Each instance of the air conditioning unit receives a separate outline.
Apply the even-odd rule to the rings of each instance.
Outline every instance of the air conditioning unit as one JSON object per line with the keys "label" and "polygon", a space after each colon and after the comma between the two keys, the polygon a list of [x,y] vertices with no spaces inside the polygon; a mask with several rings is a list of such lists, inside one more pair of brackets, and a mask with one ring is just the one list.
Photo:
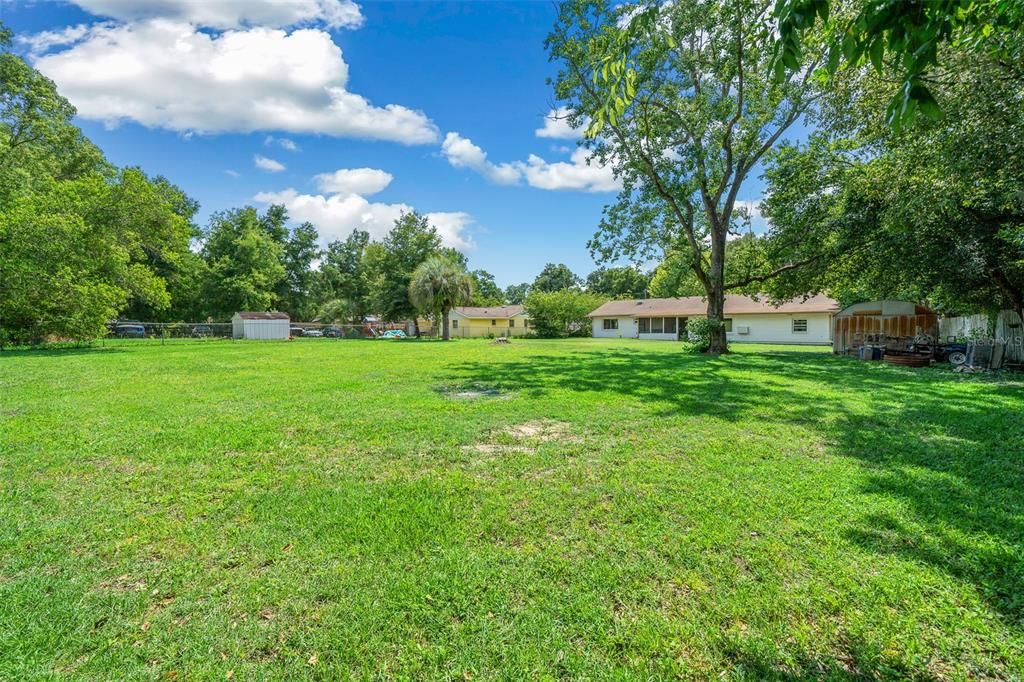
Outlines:
{"label": "air conditioning unit", "polygon": [[750,332],[750,327],[741,325],[736,327],[736,332],[739,334],[749,334]]}

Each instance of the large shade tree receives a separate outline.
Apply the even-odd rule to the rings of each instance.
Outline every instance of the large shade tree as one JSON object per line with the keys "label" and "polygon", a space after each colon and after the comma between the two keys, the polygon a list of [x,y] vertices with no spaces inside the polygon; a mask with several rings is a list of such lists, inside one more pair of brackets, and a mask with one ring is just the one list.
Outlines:
{"label": "large shade tree", "polygon": [[597,162],[611,164],[624,185],[616,203],[608,207],[591,247],[600,261],[626,256],[639,261],[672,250],[683,254],[705,294],[712,331],[709,353],[727,351],[723,321],[724,292],[764,281],[801,263],[783,263],[733,281],[726,281],[726,243],[737,221],[736,203],[744,183],[764,156],[814,103],[813,58],[801,72],[779,83],[769,73],[772,41],[771,2],[752,0],[702,0],[622,5],[602,0],[572,0],[561,5],[558,21],[547,42],[552,59],[559,64],[555,95],[567,107],[569,124],[588,126],[588,144]]}
{"label": "large shade tree", "polygon": [[409,285],[409,299],[418,310],[431,316],[436,322],[440,322],[442,329],[442,338],[446,341],[450,339],[449,320],[450,310],[459,305],[465,305],[471,302],[473,294],[473,277],[458,263],[440,254],[429,257],[413,271]]}
{"label": "large shade tree", "polygon": [[865,70],[850,73],[823,105],[822,125],[806,144],[779,149],[768,165],[769,194],[764,207],[773,224],[773,233],[766,242],[768,249],[814,250],[827,256],[808,268],[786,274],[768,285],[775,295],[826,289],[844,298],[895,297],[925,300],[943,311],[958,313],[1009,308],[1024,314],[1024,159],[1020,152],[1020,140],[1024,135],[1024,73],[997,55],[981,56],[964,47],[943,52],[932,88],[945,116],[935,120],[920,119],[912,126],[896,131],[884,124],[884,104],[892,95],[894,78]]}

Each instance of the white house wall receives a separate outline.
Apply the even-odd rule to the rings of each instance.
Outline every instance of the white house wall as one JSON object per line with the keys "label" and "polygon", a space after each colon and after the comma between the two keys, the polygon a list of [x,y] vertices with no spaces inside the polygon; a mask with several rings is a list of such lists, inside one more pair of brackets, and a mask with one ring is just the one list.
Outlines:
{"label": "white house wall", "polygon": [[[598,338],[636,338],[637,334],[635,318],[629,317],[618,317],[616,318],[594,318],[592,321],[592,336]],[[618,329],[607,330],[603,328],[603,321],[606,319],[618,319]]]}
{"label": "white house wall", "polygon": [[[791,344],[828,344],[831,340],[831,315],[827,313],[770,313],[766,314],[731,315],[733,331],[726,335],[730,342],[770,343]],[[796,333],[792,331],[793,320],[807,320],[807,333]],[[749,326],[749,334],[739,334],[737,328],[742,326]]]}
{"label": "white house wall", "polygon": [[[816,312],[814,313],[787,313],[741,314],[731,315],[733,330],[726,335],[730,342],[770,343],[787,344],[829,344],[831,339],[831,313]],[[608,318],[600,317],[592,319],[592,335],[597,338],[639,338],[643,340],[677,340],[678,335],[674,333],[638,333],[636,319],[629,317]],[[807,319],[807,332],[795,334],[792,330],[792,324],[795,319]],[[606,319],[618,319],[618,330],[605,330],[602,323]],[[749,327],[749,333],[744,334],[738,333],[738,327]],[[703,316],[691,316],[687,319],[696,319]]]}

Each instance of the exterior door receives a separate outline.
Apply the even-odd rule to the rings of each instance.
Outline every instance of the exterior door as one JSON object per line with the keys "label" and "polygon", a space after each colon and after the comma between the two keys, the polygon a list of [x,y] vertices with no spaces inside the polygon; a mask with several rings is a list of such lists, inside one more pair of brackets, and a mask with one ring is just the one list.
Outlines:
{"label": "exterior door", "polygon": [[682,317],[677,319],[677,340],[687,340],[687,324],[688,318]]}

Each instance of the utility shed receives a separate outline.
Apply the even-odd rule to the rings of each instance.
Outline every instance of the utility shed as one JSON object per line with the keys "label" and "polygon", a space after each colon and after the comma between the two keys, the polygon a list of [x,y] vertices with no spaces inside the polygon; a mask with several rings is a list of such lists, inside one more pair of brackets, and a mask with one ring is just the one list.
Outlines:
{"label": "utility shed", "polygon": [[288,314],[280,312],[256,312],[244,311],[235,313],[232,319],[232,336],[236,339],[283,340],[289,339],[290,329],[290,319]]}
{"label": "utility shed", "polygon": [[928,308],[909,301],[879,300],[854,304],[837,313],[833,320],[833,351],[837,354],[852,354],[858,352],[859,348],[867,344],[884,347],[890,350],[905,350],[918,336],[927,335],[932,343],[938,339],[938,315]]}

